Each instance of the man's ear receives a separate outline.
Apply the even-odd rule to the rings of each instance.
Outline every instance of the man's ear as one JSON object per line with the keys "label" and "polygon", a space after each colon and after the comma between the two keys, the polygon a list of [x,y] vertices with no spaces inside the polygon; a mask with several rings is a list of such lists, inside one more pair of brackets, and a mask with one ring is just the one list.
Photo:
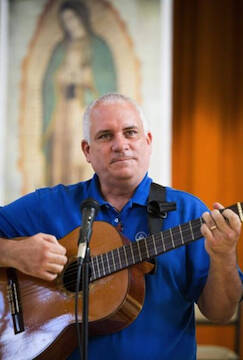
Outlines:
{"label": "man's ear", "polygon": [[149,131],[146,135],[146,139],[148,144],[151,145],[152,143],[152,133]]}
{"label": "man's ear", "polygon": [[85,140],[82,140],[81,143],[81,148],[83,152],[88,163],[90,163],[90,147],[89,143]]}

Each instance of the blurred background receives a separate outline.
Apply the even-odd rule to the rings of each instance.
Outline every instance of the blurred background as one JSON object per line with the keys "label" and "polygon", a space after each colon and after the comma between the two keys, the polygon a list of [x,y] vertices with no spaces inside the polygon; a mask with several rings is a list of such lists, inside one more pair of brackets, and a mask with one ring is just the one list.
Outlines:
{"label": "blurred background", "polygon": [[[81,119],[85,106],[98,96],[111,91],[121,92],[135,99],[142,107],[149,122],[154,139],[153,152],[150,173],[155,181],[191,192],[202,199],[211,208],[214,201],[219,201],[226,206],[243,200],[243,87],[243,20],[243,0],[27,0],[1,0],[0,20],[0,205],[5,204],[38,187],[60,183],[72,183],[88,178],[93,173],[80,153],[80,141],[82,137]],[[222,345],[234,350],[238,326],[197,325],[198,343]],[[238,248],[239,264],[243,269],[243,237]],[[243,334],[238,337],[238,350],[243,360]]]}

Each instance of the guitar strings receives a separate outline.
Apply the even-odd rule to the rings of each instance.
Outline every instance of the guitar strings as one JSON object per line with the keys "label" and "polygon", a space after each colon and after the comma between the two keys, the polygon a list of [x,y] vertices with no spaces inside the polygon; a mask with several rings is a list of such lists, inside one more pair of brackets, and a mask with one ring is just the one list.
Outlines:
{"label": "guitar strings", "polygon": [[[158,253],[164,254],[163,248],[172,243],[166,240],[171,240],[173,236],[177,236],[179,234],[183,233],[183,242],[186,243],[191,241],[191,239],[194,240],[191,235],[193,230],[199,231],[198,226],[202,224],[203,220],[200,218],[191,221],[188,223],[180,225],[168,230],[158,234],[155,234],[154,237],[155,241],[162,240],[162,245],[157,243],[157,247]],[[91,258],[92,267],[94,273],[94,266],[95,268],[94,262],[96,258],[96,267],[98,268],[98,272],[102,273],[100,269],[100,264],[104,265],[103,254],[101,254]],[[37,288],[39,289],[39,286],[27,285],[25,284],[21,287],[24,289],[33,289],[28,291],[22,291],[27,295],[34,292],[34,289]],[[76,270],[75,263],[70,265],[69,264],[70,268],[66,270],[69,276],[76,274]],[[148,247],[153,244],[152,235],[146,239]],[[233,206],[227,207],[233,211],[238,214],[236,205],[231,205]],[[110,271],[112,266],[112,265],[105,268],[104,275],[105,276],[107,270]],[[171,235],[167,237],[166,232],[171,231]],[[103,273],[101,277],[94,277],[94,281],[102,277],[103,277]],[[144,261],[148,258],[146,253],[144,256]],[[200,233],[194,238],[200,238],[201,233]],[[128,245],[124,245],[121,247],[117,249],[125,248]],[[76,280],[72,280],[71,282],[66,285],[72,285],[72,283]],[[112,272],[121,270],[117,268]],[[135,244],[137,242],[131,242],[131,244]],[[38,290],[40,294],[41,290]],[[134,245],[129,245],[132,247]],[[113,250],[109,252],[110,254]],[[131,261],[131,266],[133,263]],[[191,228],[188,227],[191,225]],[[141,239],[140,241],[145,239]],[[151,252],[150,255],[152,257]],[[178,245],[178,243],[175,244]]]}
{"label": "guitar strings", "polygon": [[[104,263],[103,259],[102,258],[104,254],[100,254],[92,258],[92,262],[96,257],[96,261],[99,267],[102,263],[104,271],[100,270],[100,274],[101,272],[102,274],[100,277],[106,276],[107,271],[109,275],[111,273],[110,269],[111,269],[111,265],[109,268],[109,264],[108,263],[108,268]],[[65,270],[69,277],[70,276],[75,275],[77,270],[77,266],[75,262],[69,265],[69,269]],[[159,251],[160,253],[162,249],[163,251],[163,246],[167,247],[167,244],[171,245],[171,241],[168,243],[168,241],[166,241],[171,239],[171,236],[166,236],[165,232],[163,236],[164,238],[164,246],[157,244],[158,253]],[[66,286],[71,286],[69,285],[75,284],[75,279],[70,282],[66,282]],[[191,236],[187,237],[187,236],[182,237],[186,243],[188,240],[191,240]],[[122,268],[118,267],[112,270],[112,272],[118,271],[122,269],[123,267],[124,266],[120,267]],[[155,234],[157,235],[153,235],[157,238],[156,241],[161,239],[161,238],[160,234]],[[151,241],[152,236],[147,238],[148,243],[152,244],[152,239]],[[114,250],[120,251],[123,248],[127,246],[128,245],[126,245]],[[141,255],[143,255],[143,261],[145,261],[147,257],[145,253]],[[133,263],[132,259],[129,259],[129,265]],[[139,260],[137,256],[136,255],[136,259],[135,263],[139,262]],[[180,232],[174,232],[174,236],[178,234]],[[131,245],[135,244],[136,246],[136,242],[132,243],[131,244]],[[122,253],[121,257],[124,261]],[[93,273],[94,271],[94,264],[93,266]],[[121,264],[126,265],[124,262]],[[140,239],[143,240],[145,239]],[[184,234],[185,235],[185,231]]]}
{"label": "guitar strings", "polygon": [[[156,246],[157,252],[163,254],[165,248],[166,250],[169,244],[172,250],[171,244],[172,236],[182,235],[180,234],[183,233],[183,241],[178,242],[174,237],[174,242],[176,246],[185,244],[188,242],[193,240],[191,230],[187,223],[183,225],[176,227],[172,229],[172,234],[171,236],[170,229],[146,238],[140,240],[136,242],[132,242],[128,245],[124,245],[116,249],[110,251],[105,254],[100,254],[95,256],[91,258],[91,279],[94,272],[95,272],[94,268],[99,266],[99,271],[101,276],[95,278],[92,280],[97,280],[114,272],[122,270],[126,267],[126,260],[124,263],[124,255],[120,253],[121,263],[121,268],[117,262],[117,268],[114,268],[114,265],[111,264],[107,266],[107,258],[104,262],[104,255],[111,253],[115,251],[120,252],[122,248],[124,253],[124,248],[128,249],[129,247],[136,251],[137,243],[146,240],[148,247],[153,247],[153,236],[157,243]],[[68,277],[75,277],[64,285],[60,286],[60,289],[65,289],[65,287],[72,287],[76,282],[75,276],[77,271],[77,263],[75,262],[68,266],[68,269],[65,270]],[[23,290],[23,296],[26,296],[35,294],[39,294],[47,290],[44,287],[40,289],[40,286],[26,284],[21,287],[21,293]],[[199,224],[201,227],[201,221],[202,220],[198,219],[191,222],[192,230],[199,230]],[[146,250],[141,252],[142,258],[142,262],[148,259]],[[133,258],[127,254],[127,259],[129,263],[129,266],[134,264]],[[139,263],[139,257],[134,255],[135,263]],[[157,254],[150,254],[149,258]],[[96,265],[93,264],[96,259]],[[55,284],[52,291],[56,291],[54,288]],[[50,287],[50,292],[52,290]]]}
{"label": "guitar strings", "polygon": [[[99,267],[102,263],[104,271],[100,270],[100,274],[101,273],[105,275],[107,272],[111,274],[111,270],[110,272],[112,266],[106,265],[102,258],[104,254],[100,254],[92,258],[93,262],[95,258],[97,263]],[[77,270],[76,264],[75,262],[69,265],[69,269],[65,270],[69,277],[70,276],[75,275]],[[165,233],[164,236],[165,247],[167,247],[168,243],[169,242],[165,241],[172,238],[167,236]],[[147,255],[144,251],[142,258],[143,256],[143,261],[147,259]],[[160,252],[160,250],[163,250],[159,243],[157,246],[158,252]],[[75,283],[75,280],[71,280],[71,282],[67,282],[66,285],[72,285],[72,283]],[[113,268],[112,272],[121,270],[120,267],[118,267],[114,269]],[[128,245],[126,245],[114,250],[120,251],[122,249]],[[132,266],[133,262],[132,259],[128,256],[129,262]],[[150,237],[148,238],[147,239],[148,243],[152,244],[151,237]],[[155,237],[159,238],[160,241],[161,239],[160,233],[159,235],[158,233],[156,237],[156,234]],[[184,241],[186,242],[187,240],[187,236],[185,236],[184,237]],[[122,261],[123,259],[124,261],[122,253],[121,255]],[[177,234],[174,230],[174,235],[176,235]],[[191,236],[190,235],[189,240],[191,240]],[[172,244],[170,240],[169,245]],[[93,265],[93,272],[94,270],[94,263]],[[137,243],[131,243],[132,245]],[[136,255],[136,260],[138,259],[139,260]],[[123,265],[127,265],[124,263],[123,261]],[[184,234],[185,235],[185,231]]]}

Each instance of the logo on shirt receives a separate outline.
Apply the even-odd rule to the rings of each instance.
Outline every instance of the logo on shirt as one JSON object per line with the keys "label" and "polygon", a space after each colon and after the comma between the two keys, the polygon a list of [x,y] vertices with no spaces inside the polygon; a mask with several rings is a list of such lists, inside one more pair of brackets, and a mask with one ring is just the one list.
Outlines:
{"label": "logo on shirt", "polygon": [[147,234],[145,232],[141,231],[137,233],[136,232],[135,239],[136,241],[142,239],[142,238],[146,238],[147,236]]}

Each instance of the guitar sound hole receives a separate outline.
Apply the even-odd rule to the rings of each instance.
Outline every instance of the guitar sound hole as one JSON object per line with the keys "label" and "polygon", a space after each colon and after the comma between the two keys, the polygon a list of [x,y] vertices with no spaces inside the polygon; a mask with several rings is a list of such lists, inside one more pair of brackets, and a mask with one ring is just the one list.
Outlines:
{"label": "guitar sound hole", "polygon": [[[63,276],[63,284],[66,289],[71,292],[76,292],[77,273],[77,261],[74,261],[68,265],[64,271]],[[82,279],[80,279],[79,291],[82,291]]]}

